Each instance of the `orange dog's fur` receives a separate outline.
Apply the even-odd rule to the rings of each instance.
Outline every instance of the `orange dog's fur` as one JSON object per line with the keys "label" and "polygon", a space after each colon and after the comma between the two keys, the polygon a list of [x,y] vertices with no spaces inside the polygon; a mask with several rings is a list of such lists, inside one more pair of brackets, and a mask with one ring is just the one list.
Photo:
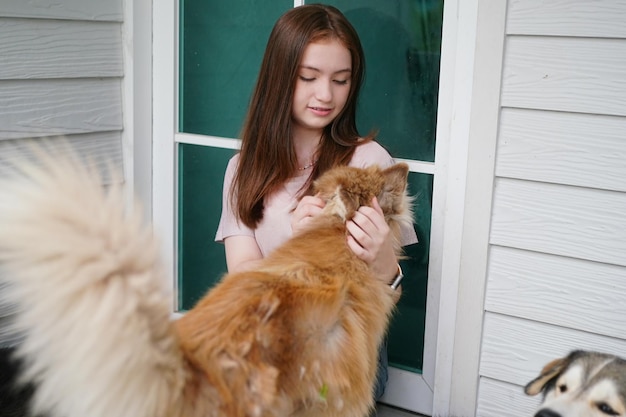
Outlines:
{"label": "orange dog's fur", "polygon": [[358,259],[347,246],[345,222],[358,208],[377,196],[399,250],[400,227],[411,223],[406,190],[408,167],[402,163],[384,170],[377,167],[362,169],[344,167],[333,170],[315,182],[316,191],[327,201],[324,211],[308,227],[270,255],[254,271],[228,274],[190,311],[175,322],[169,320],[169,297],[152,235],[141,227],[139,216],[124,216],[122,192],[114,188],[103,194],[96,177],[77,164],[64,165],[48,160],[44,169],[25,167],[26,181],[5,181],[0,187],[0,260],[7,289],[2,292],[3,302],[17,303],[15,330],[26,335],[18,354],[25,362],[25,379],[37,382],[36,409],[60,417],[96,416],[165,417],[366,416],[373,406],[372,391],[377,365],[377,350],[394,306],[394,294],[387,284],[375,278],[366,263]]}

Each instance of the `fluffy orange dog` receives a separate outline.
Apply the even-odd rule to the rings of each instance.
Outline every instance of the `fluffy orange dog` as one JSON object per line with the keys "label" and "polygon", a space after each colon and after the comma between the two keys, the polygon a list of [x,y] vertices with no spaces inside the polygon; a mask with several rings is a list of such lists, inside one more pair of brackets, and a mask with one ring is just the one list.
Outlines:
{"label": "fluffy orange dog", "polygon": [[0,276],[7,288],[2,291],[2,302],[16,304],[14,330],[26,336],[18,351],[25,364],[24,379],[36,382],[35,411],[61,417],[165,417],[366,416],[373,406],[372,389],[377,363],[377,350],[393,308],[393,289],[373,277],[367,265],[353,254],[347,245],[345,223],[359,206],[369,203],[376,195],[397,242],[401,225],[411,222],[406,187],[408,167],[402,163],[387,169],[338,168],[316,181],[316,190],[327,202],[323,214],[269,257],[255,271],[229,274],[190,311],[178,321],[170,321],[170,295],[151,231],[141,225],[140,215],[125,215],[122,191],[115,188],[103,192],[97,176],[78,164],[47,160],[43,167],[25,166],[22,179],[0,183]]}

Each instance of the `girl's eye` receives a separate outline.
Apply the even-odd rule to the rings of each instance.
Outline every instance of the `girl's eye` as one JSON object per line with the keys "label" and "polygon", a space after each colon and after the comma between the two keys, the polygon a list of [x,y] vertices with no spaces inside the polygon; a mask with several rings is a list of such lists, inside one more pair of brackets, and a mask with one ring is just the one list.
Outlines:
{"label": "girl's eye", "polygon": [[348,80],[334,80],[335,83],[340,85],[344,85],[348,84]]}
{"label": "girl's eye", "polygon": [[312,81],[316,79],[314,78],[310,78],[303,76],[300,75],[299,77],[301,81],[307,82],[311,82]]}

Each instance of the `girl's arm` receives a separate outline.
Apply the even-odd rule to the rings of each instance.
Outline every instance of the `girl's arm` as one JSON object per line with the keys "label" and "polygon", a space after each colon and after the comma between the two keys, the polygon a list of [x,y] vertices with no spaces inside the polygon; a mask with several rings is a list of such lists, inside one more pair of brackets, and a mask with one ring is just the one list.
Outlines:
{"label": "girl's arm", "polygon": [[226,259],[228,272],[238,272],[252,269],[262,260],[262,254],[253,236],[230,236],[224,239]]}

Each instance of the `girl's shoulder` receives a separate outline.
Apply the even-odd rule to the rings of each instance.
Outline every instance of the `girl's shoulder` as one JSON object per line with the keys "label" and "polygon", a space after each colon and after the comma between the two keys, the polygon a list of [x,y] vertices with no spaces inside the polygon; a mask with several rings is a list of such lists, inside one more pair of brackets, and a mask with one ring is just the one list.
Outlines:
{"label": "girl's shoulder", "polygon": [[235,155],[231,157],[227,165],[224,176],[224,183],[228,185],[232,182],[236,172],[239,159],[239,153],[236,153]]}
{"label": "girl's shoulder", "polygon": [[393,159],[387,150],[377,142],[372,140],[363,143],[357,146],[349,165],[356,167],[364,167],[376,164],[385,167],[392,165],[394,163]]}
{"label": "girl's shoulder", "polygon": [[238,152],[237,152],[229,160],[227,168],[233,169],[236,168],[237,165],[240,157],[240,153]]}

